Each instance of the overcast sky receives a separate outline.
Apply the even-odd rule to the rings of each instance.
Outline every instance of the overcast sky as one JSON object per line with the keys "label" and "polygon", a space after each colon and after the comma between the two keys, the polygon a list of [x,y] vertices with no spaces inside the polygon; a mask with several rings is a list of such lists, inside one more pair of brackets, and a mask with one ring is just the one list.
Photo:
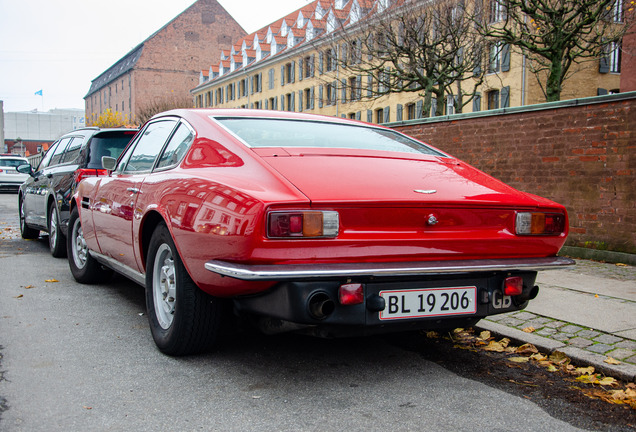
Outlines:
{"label": "overcast sky", "polygon": [[[0,100],[4,101],[4,112],[37,110],[44,111],[55,108],[84,108],[83,98],[89,89],[91,81],[122,57],[133,48],[192,4],[195,0],[0,0]],[[309,0],[218,0],[249,34],[254,31],[307,4]],[[34,94],[42,89],[42,97]],[[210,64],[220,59],[210,59]]]}

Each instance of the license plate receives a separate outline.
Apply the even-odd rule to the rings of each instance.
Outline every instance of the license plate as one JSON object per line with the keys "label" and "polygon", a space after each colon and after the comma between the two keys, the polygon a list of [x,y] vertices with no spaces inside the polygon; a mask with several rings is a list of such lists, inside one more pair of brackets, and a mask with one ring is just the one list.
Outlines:
{"label": "license plate", "polygon": [[379,295],[384,298],[386,305],[384,310],[379,315],[380,320],[386,320],[458,315],[476,313],[476,287],[432,288],[421,289],[380,291]]}

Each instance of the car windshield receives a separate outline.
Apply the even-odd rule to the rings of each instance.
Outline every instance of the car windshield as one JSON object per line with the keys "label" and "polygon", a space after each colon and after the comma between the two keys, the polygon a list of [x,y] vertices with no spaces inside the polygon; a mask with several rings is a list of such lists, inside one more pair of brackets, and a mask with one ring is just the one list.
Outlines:
{"label": "car windshield", "polygon": [[8,159],[2,158],[4,159],[0,159],[0,166],[7,167],[19,167],[17,166],[28,164],[27,160],[21,159]]}
{"label": "car windshield", "polygon": [[446,157],[446,155],[423,144],[391,130],[363,126],[325,122],[289,119],[212,117],[239,137],[252,148],[269,147],[340,148],[345,149],[374,150],[423,154]]}
{"label": "car windshield", "polygon": [[109,132],[101,133],[93,137],[90,143],[89,162],[88,160],[87,168],[102,169],[102,156],[109,156],[117,159],[134,135],[136,131],[132,131],[116,132]]}

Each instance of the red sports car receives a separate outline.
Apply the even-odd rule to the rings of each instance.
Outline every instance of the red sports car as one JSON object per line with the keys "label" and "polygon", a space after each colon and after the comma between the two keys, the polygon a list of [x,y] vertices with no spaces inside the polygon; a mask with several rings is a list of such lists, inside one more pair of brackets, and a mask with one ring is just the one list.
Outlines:
{"label": "red sports car", "polygon": [[77,190],[70,219],[68,241],[70,268],[78,282],[91,283],[101,280],[105,272],[115,270],[146,287],[146,304],[152,335],[160,350],[174,356],[208,350],[235,316],[246,317],[266,332],[297,330],[321,336],[330,336],[471,325],[489,315],[523,309],[537,294],[536,271],[575,264],[571,259],[556,256],[568,233],[568,218],[563,205],[514,189],[455,158],[389,128],[331,117],[257,110],[175,110],[155,116],[140,131],[118,159],[103,157],[109,176],[83,179]]}

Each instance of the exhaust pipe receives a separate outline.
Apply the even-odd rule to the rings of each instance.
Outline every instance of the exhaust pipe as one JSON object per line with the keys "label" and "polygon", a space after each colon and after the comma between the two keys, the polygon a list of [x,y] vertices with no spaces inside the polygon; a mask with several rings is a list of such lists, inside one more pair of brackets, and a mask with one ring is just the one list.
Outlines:
{"label": "exhaust pipe", "polygon": [[536,298],[539,292],[539,286],[537,286],[535,285],[531,290],[529,294],[529,300],[532,300]]}
{"label": "exhaust pipe", "polygon": [[309,297],[307,302],[309,313],[314,319],[322,320],[326,318],[335,311],[335,304],[333,300],[324,292],[316,292]]}

